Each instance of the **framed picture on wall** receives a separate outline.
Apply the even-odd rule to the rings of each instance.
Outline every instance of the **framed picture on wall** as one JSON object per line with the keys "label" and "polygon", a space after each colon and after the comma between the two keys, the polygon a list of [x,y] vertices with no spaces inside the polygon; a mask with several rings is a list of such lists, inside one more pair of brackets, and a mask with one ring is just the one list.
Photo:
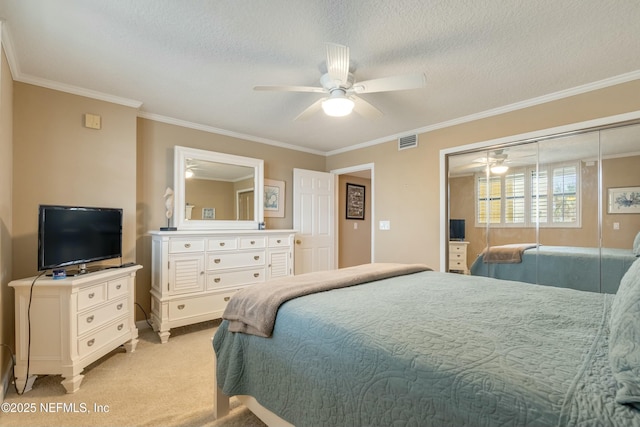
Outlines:
{"label": "framed picture on wall", "polygon": [[356,184],[346,183],[346,219],[364,220],[365,214],[365,186]]}
{"label": "framed picture on wall", "polygon": [[640,214],[640,187],[623,187],[621,188],[608,188],[608,214],[629,213]]}
{"label": "framed picture on wall", "polygon": [[285,181],[280,181],[268,179],[264,179],[264,217],[284,217],[285,195]]}
{"label": "framed picture on wall", "polygon": [[215,218],[215,208],[203,208],[202,211],[202,219],[205,220],[214,220]]}

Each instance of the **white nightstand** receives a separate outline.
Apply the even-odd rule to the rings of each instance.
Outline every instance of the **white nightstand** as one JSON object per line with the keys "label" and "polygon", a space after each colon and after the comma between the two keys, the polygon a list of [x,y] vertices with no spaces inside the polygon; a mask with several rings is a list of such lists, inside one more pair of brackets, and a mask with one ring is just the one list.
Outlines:
{"label": "white nightstand", "polygon": [[467,263],[467,247],[469,244],[469,242],[461,241],[449,241],[449,267],[448,271],[453,272],[462,272],[465,274],[470,274]]}

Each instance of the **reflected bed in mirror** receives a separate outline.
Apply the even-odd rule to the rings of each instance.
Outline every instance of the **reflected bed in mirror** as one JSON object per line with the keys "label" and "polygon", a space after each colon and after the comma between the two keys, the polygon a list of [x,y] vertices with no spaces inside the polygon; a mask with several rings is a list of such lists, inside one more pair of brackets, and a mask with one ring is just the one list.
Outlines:
{"label": "reflected bed in mirror", "polygon": [[175,146],[174,159],[175,225],[180,230],[259,229],[258,224],[263,221],[263,207],[261,201],[263,197],[263,160],[179,146]]}

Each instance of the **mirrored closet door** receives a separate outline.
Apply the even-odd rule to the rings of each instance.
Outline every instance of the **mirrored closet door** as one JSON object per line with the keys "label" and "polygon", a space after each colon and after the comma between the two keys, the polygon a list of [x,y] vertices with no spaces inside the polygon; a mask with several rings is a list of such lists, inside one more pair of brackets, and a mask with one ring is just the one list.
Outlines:
{"label": "mirrored closet door", "polygon": [[621,277],[635,259],[632,249],[633,240],[640,229],[640,192],[640,162],[640,124],[635,123],[547,137],[447,156],[449,197],[448,212],[449,220],[464,220],[465,227],[463,237],[466,244],[471,274],[482,276],[598,292],[615,293]]}

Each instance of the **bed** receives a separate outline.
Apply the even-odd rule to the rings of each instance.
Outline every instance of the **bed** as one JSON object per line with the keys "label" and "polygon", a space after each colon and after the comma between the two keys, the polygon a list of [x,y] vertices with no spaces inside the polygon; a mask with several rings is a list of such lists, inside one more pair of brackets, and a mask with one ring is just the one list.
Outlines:
{"label": "bed", "polygon": [[[640,262],[636,262],[627,274],[618,296],[432,271],[420,271],[308,294],[286,301],[278,309],[270,336],[230,331],[236,322],[234,316],[222,321],[213,339],[216,362],[216,408],[219,416],[224,414],[228,396],[238,396],[269,425],[324,426],[578,426],[640,426],[640,349],[636,344],[640,339]],[[250,313],[261,312],[253,302],[245,305]],[[231,299],[243,298],[242,291]]]}
{"label": "bed", "polygon": [[[563,287],[586,291],[615,294],[624,274],[636,259],[632,250],[607,248],[579,247],[563,246],[530,245],[522,254],[521,262],[485,262],[486,251],[479,255],[471,266],[470,271],[472,275],[489,277],[501,279]],[[490,249],[499,248],[503,246],[495,246]]]}

